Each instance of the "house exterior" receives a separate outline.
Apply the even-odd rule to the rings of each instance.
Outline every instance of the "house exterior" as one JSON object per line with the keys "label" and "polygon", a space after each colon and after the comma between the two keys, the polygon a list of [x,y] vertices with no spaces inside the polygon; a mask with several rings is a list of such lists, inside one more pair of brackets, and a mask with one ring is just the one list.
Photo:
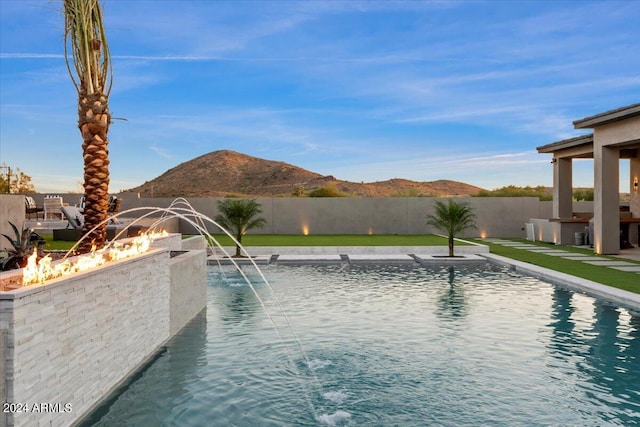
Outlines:
{"label": "house exterior", "polygon": [[[554,191],[552,220],[560,223],[560,229],[575,229],[576,224],[588,223],[588,218],[576,218],[572,209],[572,159],[591,158],[594,162],[594,192],[593,233],[592,239],[595,254],[619,254],[621,247],[621,229],[631,243],[638,244],[638,223],[640,223],[640,194],[639,190],[640,168],[640,103],[639,103],[584,118],[573,122],[575,129],[592,129],[593,133],[552,143],[537,148],[539,153],[552,154]],[[630,159],[630,200],[629,211],[621,214],[619,196],[619,167],[620,159]]]}

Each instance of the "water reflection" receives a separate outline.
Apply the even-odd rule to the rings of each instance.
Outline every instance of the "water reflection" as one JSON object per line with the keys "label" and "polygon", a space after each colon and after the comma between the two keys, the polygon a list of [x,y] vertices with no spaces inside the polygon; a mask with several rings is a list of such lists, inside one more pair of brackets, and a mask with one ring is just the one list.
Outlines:
{"label": "water reflection", "polygon": [[226,314],[221,316],[223,321],[235,322],[244,318],[254,315],[259,307],[259,304],[254,294],[250,289],[246,288],[247,289],[234,289],[232,293],[228,295],[230,297],[224,301],[224,306],[229,310]]}
{"label": "water reflection", "polygon": [[572,303],[573,292],[555,286],[552,297],[553,301],[551,316],[553,321],[549,324],[552,328],[553,332],[553,339],[548,346],[553,350],[552,355],[570,356],[579,345],[580,335],[576,336],[573,342],[566,338],[572,336],[576,325],[573,316],[576,310],[575,306]]}
{"label": "water reflection", "polygon": [[[640,355],[640,317],[638,313],[633,313],[598,300],[593,302],[593,319],[578,319],[576,315],[575,298],[574,292],[556,288],[553,294],[552,318],[550,324],[552,335],[548,347],[553,357],[572,362],[582,375],[575,388],[576,398],[600,409],[602,419],[627,425],[634,425],[640,420],[640,373],[639,369]],[[585,328],[576,328],[576,322],[589,322]],[[620,319],[622,313],[629,319],[624,322]],[[631,410],[628,406],[635,406],[635,410]]]}
{"label": "water reflection", "polygon": [[456,319],[465,317],[467,314],[467,305],[465,297],[463,285],[456,282],[456,272],[453,266],[447,268],[447,278],[448,286],[444,292],[438,297],[436,315],[444,320]]}
{"label": "water reflection", "polygon": [[[173,343],[170,360],[159,359],[160,368],[146,371],[138,381],[146,385],[146,396],[134,385],[101,425],[185,425],[210,426],[318,425],[307,404],[313,401],[318,414],[336,425],[393,425],[412,426],[435,425],[545,426],[552,425],[639,425],[640,380],[639,376],[640,316],[575,293],[533,280],[516,280],[490,268],[487,274],[474,268],[436,269],[393,267],[396,276],[368,267],[353,267],[359,274],[344,273],[347,279],[341,280],[336,268],[286,268],[273,272],[296,326],[303,330],[303,348],[311,357],[308,365],[292,352],[302,377],[285,362],[287,343],[277,338],[246,284],[209,282],[207,339],[198,335],[196,347],[188,342]],[[179,355],[201,366],[189,370],[172,357]],[[192,356],[206,346],[205,359]]]}
{"label": "water reflection", "polygon": [[[206,307],[176,335],[168,343],[161,353],[128,380],[127,384],[113,393],[99,408],[82,420],[79,427],[98,426],[110,426],[119,425],[121,414],[127,413],[129,425],[159,425],[172,418],[174,407],[171,396],[192,396],[187,387],[193,380],[201,366],[206,365],[207,320]],[[154,390],[153,394],[148,392]]]}
{"label": "water reflection", "polygon": [[219,280],[220,286],[216,287],[215,298],[218,303],[219,317],[222,325],[233,326],[237,325],[241,322],[250,320],[253,321],[255,314],[262,311],[260,302],[249,285],[245,283],[243,278],[238,275],[229,275],[223,280]]}

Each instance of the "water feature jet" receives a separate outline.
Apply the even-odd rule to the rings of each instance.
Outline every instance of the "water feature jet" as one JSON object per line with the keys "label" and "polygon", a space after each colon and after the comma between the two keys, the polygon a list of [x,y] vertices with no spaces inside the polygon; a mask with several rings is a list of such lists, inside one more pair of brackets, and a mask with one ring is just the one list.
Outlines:
{"label": "water feature jet", "polygon": [[[72,403],[73,412],[48,414],[45,421],[54,424],[70,424],[82,417],[158,350],[172,336],[205,306],[206,298],[206,248],[169,259],[169,251],[182,248],[180,235],[171,234],[150,238],[134,253],[128,250],[137,245],[136,239],[118,239],[131,228],[154,216],[161,215],[148,227],[151,232],[161,229],[164,222],[176,217],[194,227],[205,242],[230,260],[256,296],[281,342],[287,342],[257,290],[245,272],[206,228],[210,225],[221,230],[237,244],[234,237],[211,219],[198,212],[185,200],[176,200],[168,208],[142,207],[124,210],[116,215],[116,219],[135,213],[141,215],[118,232],[115,238],[107,243],[103,249],[83,258],[72,256],[75,246],[58,262],[46,261],[49,267],[78,265],[79,260],[94,259],[100,261],[81,272],[70,267],[68,274],[47,278],[36,272],[37,280],[7,292],[0,292],[0,304],[3,313],[0,319],[0,355],[4,355],[0,374],[9,379],[0,399],[9,403],[33,399],[45,402],[63,401]],[[242,253],[247,256],[276,303],[302,359],[309,366],[308,358],[275,292],[246,249],[241,246]],[[31,425],[42,420],[31,415],[8,414],[4,418],[8,425]],[[287,345],[282,347],[297,377],[303,378]],[[307,398],[310,411],[318,419],[311,399]],[[17,270],[8,274],[14,279],[24,273]],[[307,382],[302,380],[308,396]],[[38,391],[32,388],[38,383]]]}

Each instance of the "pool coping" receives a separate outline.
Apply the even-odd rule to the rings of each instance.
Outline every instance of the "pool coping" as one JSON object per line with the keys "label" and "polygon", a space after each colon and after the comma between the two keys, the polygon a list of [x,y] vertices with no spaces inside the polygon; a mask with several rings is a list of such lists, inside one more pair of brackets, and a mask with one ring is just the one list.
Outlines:
{"label": "pool coping", "polygon": [[[207,257],[207,265],[250,265],[254,263],[260,265],[341,264],[395,264],[399,263],[431,265],[438,263],[448,265],[484,261],[510,266],[527,274],[546,281],[600,297],[640,311],[640,295],[568,274],[490,253],[489,246],[472,241],[456,238],[456,241],[467,243],[455,247],[456,258],[445,257],[449,249],[445,246],[343,246],[285,247],[252,247],[246,248],[253,258],[228,258],[217,255]],[[236,247],[223,247],[228,254],[234,253]]]}
{"label": "pool coping", "polygon": [[632,308],[636,310],[640,310],[640,294],[635,293],[616,288],[586,279],[581,278],[568,274],[498,255],[489,253],[480,255],[490,262],[497,264],[511,266],[516,270],[557,285],[564,286],[606,299],[625,306]]}
{"label": "pool coping", "polygon": [[297,253],[274,253],[252,256],[252,258],[227,258],[214,255],[207,258],[208,265],[231,265],[246,266],[254,263],[260,266],[270,265],[337,264],[398,264],[433,265],[437,264],[454,265],[478,262],[490,262],[496,264],[509,266],[528,275],[544,280],[553,284],[566,287],[609,300],[640,311],[640,295],[568,274],[483,251],[473,254],[459,254],[454,258],[444,257],[438,253],[427,253],[426,247],[422,247],[422,253],[400,253],[393,251],[382,253],[367,253],[361,250],[354,253],[345,253],[334,247],[332,251],[325,253],[304,253],[304,249]]}
{"label": "pool coping", "polygon": [[[423,253],[421,254],[444,255],[448,254],[448,246],[339,246],[245,246],[246,253],[252,256],[291,255],[311,256],[318,255],[338,255],[342,254],[365,255],[401,255]],[[474,242],[464,241],[466,245],[457,245],[455,248],[455,255],[467,255],[485,253],[489,253],[490,249],[488,245],[479,244]],[[222,250],[215,248],[214,253],[218,253],[235,254],[235,247],[227,246],[223,246]]]}
{"label": "pool coping", "polygon": [[240,258],[219,257],[214,255],[207,258],[208,265],[249,265],[253,264],[260,265],[290,265],[313,264],[437,264],[454,264],[474,262],[487,262],[480,254],[471,254],[457,255],[452,258],[443,255],[427,253],[398,253],[360,254],[346,253],[324,254],[277,254],[262,255]]}

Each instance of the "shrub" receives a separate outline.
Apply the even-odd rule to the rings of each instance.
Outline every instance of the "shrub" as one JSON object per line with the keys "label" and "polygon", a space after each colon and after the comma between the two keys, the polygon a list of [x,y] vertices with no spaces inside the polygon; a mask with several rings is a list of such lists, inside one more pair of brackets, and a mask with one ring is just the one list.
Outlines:
{"label": "shrub", "polygon": [[345,194],[339,191],[335,184],[330,183],[326,185],[313,190],[309,192],[308,197],[345,197]]}
{"label": "shrub", "polygon": [[580,189],[575,189],[573,192],[573,198],[577,201],[593,201],[594,199],[594,189],[592,188],[582,188]]}
{"label": "shrub", "polygon": [[292,191],[291,195],[295,197],[300,197],[304,196],[305,190],[303,185],[299,185],[299,184],[295,186],[293,191]]}
{"label": "shrub", "polygon": [[482,190],[472,197],[537,197],[542,201],[548,201],[552,200],[552,194],[548,193],[544,186],[530,187],[532,186],[521,187],[511,185],[491,190]]}

